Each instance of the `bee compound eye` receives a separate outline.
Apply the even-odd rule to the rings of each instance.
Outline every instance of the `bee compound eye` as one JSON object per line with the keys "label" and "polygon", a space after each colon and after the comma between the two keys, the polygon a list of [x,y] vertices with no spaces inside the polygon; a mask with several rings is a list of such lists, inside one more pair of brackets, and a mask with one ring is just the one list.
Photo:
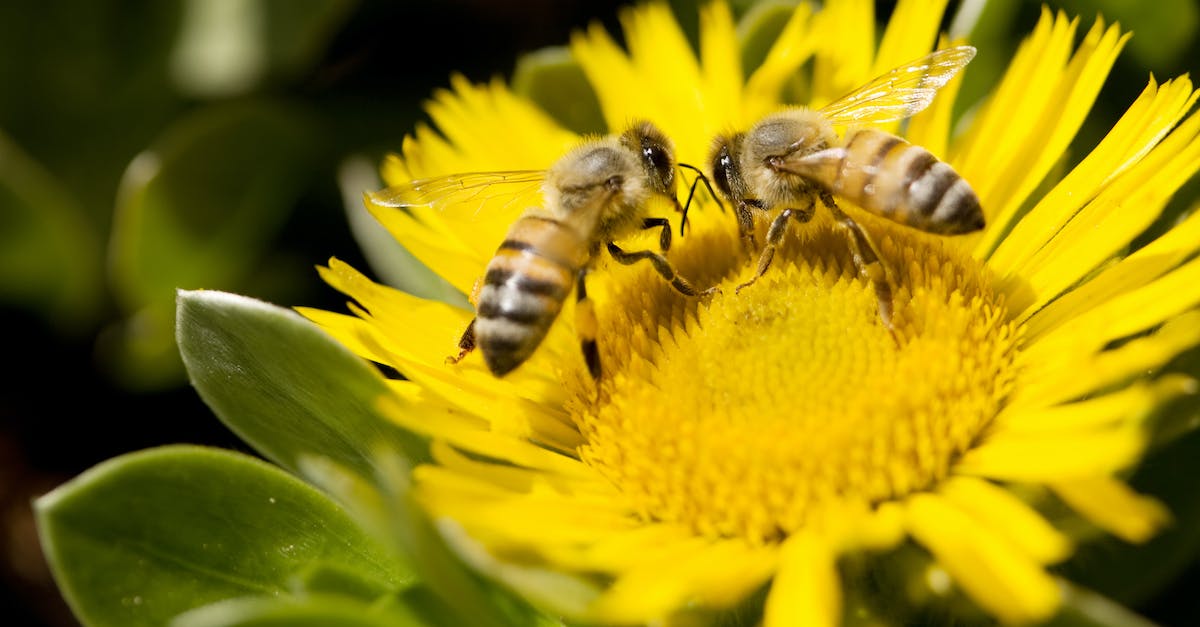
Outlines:
{"label": "bee compound eye", "polygon": [[644,144],[642,149],[643,157],[650,170],[665,184],[669,186],[672,181],[674,176],[672,160],[666,149],[657,143],[649,142]]}
{"label": "bee compound eye", "polygon": [[731,194],[728,175],[728,171],[732,166],[732,161],[727,146],[722,146],[714,157],[712,167],[713,182],[722,195],[728,198]]}

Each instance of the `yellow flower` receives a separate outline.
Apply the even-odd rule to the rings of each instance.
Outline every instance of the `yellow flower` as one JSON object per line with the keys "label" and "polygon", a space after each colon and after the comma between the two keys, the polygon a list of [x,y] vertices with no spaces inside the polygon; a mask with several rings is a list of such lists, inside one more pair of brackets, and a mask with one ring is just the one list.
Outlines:
{"label": "yellow flower", "polygon": [[[1132,253],[1129,244],[1155,221],[1172,194],[1200,167],[1200,116],[1186,115],[1197,97],[1187,77],[1149,85],[1101,142],[1063,176],[1056,172],[1127,36],[1098,20],[1075,45],[1078,21],[1046,12],[994,90],[955,127],[956,78],[901,133],[950,163],[977,190],[989,224],[981,234],[949,238],[929,235],[850,209],[877,241],[895,276],[895,339],[880,325],[873,290],[856,273],[843,237],[827,218],[793,229],[769,273],[739,295],[732,289],[754,273],[754,253],[742,249],[734,220],[701,191],[688,234],[671,249],[671,261],[699,286],[720,285],[722,293],[709,299],[682,298],[649,268],[599,261],[588,288],[596,304],[604,376],[593,383],[579,353],[570,301],[535,356],[503,380],[490,376],[478,355],[446,364],[473,313],[383,287],[334,259],[321,275],[354,300],[352,316],[306,309],[304,313],[364,357],[403,373],[385,406],[400,425],[432,437],[435,462],[414,469],[415,493],[466,560],[552,611],[590,622],[641,623],[736,607],[763,590],[765,625],[837,625],[843,613],[841,557],[891,550],[910,539],[979,606],[1006,623],[1045,620],[1057,610],[1063,592],[1047,568],[1073,554],[1074,542],[1044,511],[1063,504],[1092,525],[1133,543],[1146,540],[1169,520],[1164,506],[1129,489],[1118,475],[1138,463],[1148,443],[1146,419],[1167,400],[1194,389],[1190,377],[1154,373],[1173,356],[1200,342],[1200,216],[1192,215]],[[819,11],[800,3],[759,67],[743,77],[736,25],[723,1],[701,9],[698,59],[665,3],[648,4],[623,13],[626,52],[598,25],[571,39],[570,50],[594,87],[609,127],[619,132],[632,119],[650,119],[672,138],[681,161],[703,166],[714,135],[746,127],[781,106],[785,88],[800,75],[810,106],[819,106],[871,78],[936,47],[945,0],[900,1],[877,48],[871,1],[835,0]],[[457,172],[546,168],[581,140],[500,82],[477,86],[458,78],[427,107],[438,132],[422,126],[383,167],[388,184]],[[517,195],[476,198],[443,211],[372,209],[401,243],[462,291],[469,294],[516,214],[539,201],[535,188]]]}

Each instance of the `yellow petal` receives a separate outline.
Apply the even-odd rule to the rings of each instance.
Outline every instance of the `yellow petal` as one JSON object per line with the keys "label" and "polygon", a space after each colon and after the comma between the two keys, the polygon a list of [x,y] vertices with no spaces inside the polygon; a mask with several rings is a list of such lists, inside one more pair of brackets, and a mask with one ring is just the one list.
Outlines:
{"label": "yellow petal", "polygon": [[[944,160],[947,154],[952,122],[952,114],[965,72],[960,72],[938,91],[937,96],[929,107],[911,118],[906,131],[906,140],[923,147],[936,156]],[[965,44],[964,40],[950,41],[944,38],[939,41],[938,49]]]}
{"label": "yellow petal", "polygon": [[[332,258],[328,267],[318,269],[323,279],[336,289],[355,299],[365,309],[359,316],[370,321],[370,332],[377,351],[386,355],[380,362],[394,367],[408,377],[424,384],[444,397],[458,399],[463,406],[477,411],[481,415],[497,415],[496,399],[524,399],[550,407],[561,407],[562,386],[552,368],[555,360],[564,358],[556,350],[569,344],[554,329],[535,355],[519,369],[504,379],[497,379],[484,369],[473,355],[459,364],[446,364],[446,358],[457,353],[457,343],[470,319],[469,313],[438,301],[425,300],[371,281],[344,262]],[[422,329],[420,334],[411,333],[412,329]]]}
{"label": "yellow petal", "polygon": [[751,547],[741,540],[721,540],[713,542],[695,538],[679,544],[653,561],[624,572],[597,601],[590,613],[602,622],[621,623],[654,622],[668,617],[680,608],[691,605],[707,608],[722,608],[734,603],[765,582],[776,568],[777,550],[770,547]]}
{"label": "yellow petal", "polygon": [[674,551],[674,547],[681,543],[695,542],[695,533],[690,529],[680,525],[650,522],[643,522],[636,526],[609,534],[589,544],[551,548],[548,557],[560,564],[586,572],[623,572],[644,564],[658,561],[667,553]]}
{"label": "yellow petal", "polygon": [[811,534],[801,533],[788,538],[781,549],[779,568],[770,589],[764,610],[763,627],[787,627],[803,625],[807,627],[834,627],[842,623],[842,598],[840,577],[836,565],[836,555],[825,538]]}
{"label": "yellow petal", "polygon": [[[1153,334],[1129,341],[1114,349],[1104,350],[1086,330],[1053,343],[1039,342],[1028,348],[1020,356],[1022,373],[1009,404],[1021,407],[1048,406],[1078,398],[1098,390],[1103,390],[1133,378],[1143,376],[1160,368],[1176,355],[1200,342],[1200,311],[1190,311],[1169,321]],[[1088,377],[1077,376],[1081,372],[1086,372]]]}
{"label": "yellow petal", "polygon": [[929,494],[918,494],[909,499],[907,510],[910,532],[917,542],[926,547],[951,576],[974,601],[1005,623],[1036,622],[1050,617],[1060,604],[1061,593],[1053,579],[1037,564],[1002,538],[982,527],[966,514],[943,498]]}
{"label": "yellow petal", "polygon": [[1057,184],[1043,198],[1003,241],[989,260],[989,264],[1001,274],[1020,272],[1076,212],[1117,177],[1131,168],[1157,145],[1188,111],[1196,98],[1189,80],[1182,78],[1159,85],[1152,81],[1095,148]]}
{"label": "yellow petal", "polygon": [[543,470],[496,463],[467,455],[444,440],[436,440],[431,443],[430,449],[433,461],[442,467],[462,476],[493,484],[497,487],[515,493],[525,493],[532,492],[535,486],[542,482],[564,493],[570,492],[581,493],[594,490],[601,486],[608,487],[598,475],[583,476],[575,475],[548,474]]}
{"label": "yellow petal", "polygon": [[1086,205],[1036,254],[1020,268],[1022,289],[1009,304],[1015,310],[1037,308],[1078,282],[1103,262],[1118,254],[1159,216],[1171,197],[1200,167],[1200,115],[1193,116]]}
{"label": "yellow petal", "polygon": [[1032,315],[1025,324],[1028,337],[1036,338],[1061,325],[1093,307],[1114,297],[1149,283],[1177,266],[1200,246],[1200,210],[1194,210],[1182,222],[1129,256],[1110,266],[1082,285],[1071,290]]}
{"label": "yellow petal", "polygon": [[572,35],[570,42],[571,53],[580,65],[594,89],[609,129],[619,129],[631,120],[649,116],[648,108],[642,99],[644,92],[623,89],[624,85],[636,85],[638,78],[629,59],[605,29],[598,23],[589,26],[586,31]]}
{"label": "yellow petal", "polygon": [[976,189],[990,222],[975,250],[976,257],[987,258],[1000,239],[1008,233],[1011,222],[1028,197],[1060,158],[1089,111],[1117,55],[1127,38],[1115,27],[1106,28],[1099,18],[1074,55],[1070,54],[1077,21],[1068,21],[1063,15],[1052,21],[1047,11],[1032,37],[1023,44],[995,96],[963,142],[970,147],[964,158],[952,160],[961,164],[960,172]]}
{"label": "yellow petal", "polygon": [[[444,224],[436,215],[430,223],[423,222],[412,212],[377,205],[368,199],[365,203],[368,210],[400,244],[424,264],[464,294],[470,293],[476,280],[480,277],[491,253],[486,252],[486,245],[471,245],[456,235],[446,235],[436,227]],[[485,230],[481,229],[476,233],[495,238],[495,244],[503,238],[504,228],[494,226]]]}
{"label": "yellow petal", "polygon": [[711,126],[703,128],[704,142],[714,133],[741,122],[741,110],[742,104],[740,96],[743,83],[741,52],[737,45],[736,31],[731,10],[726,2],[714,1],[702,6],[700,14],[700,44],[702,100],[704,104],[705,115]]}
{"label": "yellow petal", "polygon": [[296,311],[320,327],[327,333],[358,356],[377,363],[387,363],[389,358],[386,351],[380,350],[379,344],[374,339],[374,332],[366,321],[359,316],[340,314],[311,308],[297,307]]}
{"label": "yellow petal", "polygon": [[1061,14],[1056,16],[1043,6],[1042,14],[1032,33],[1022,41],[1000,83],[992,92],[988,101],[957,145],[963,147],[963,153],[951,152],[960,174],[970,181],[982,200],[997,200],[983,204],[991,225],[999,212],[999,201],[1004,198],[991,191],[1003,185],[998,176],[1007,165],[1015,161],[1032,161],[1034,148],[1026,141],[1047,107],[1054,86],[1060,82],[1063,69],[1068,59],[1076,25]]}
{"label": "yellow petal", "polygon": [[1049,483],[1052,490],[1072,508],[1101,528],[1131,543],[1143,543],[1171,521],[1170,512],[1155,499],[1137,494],[1122,482],[1112,477],[1103,476]]}
{"label": "yellow petal", "polygon": [[896,6],[889,20],[877,53],[872,75],[877,76],[928,53],[937,40],[939,25],[948,0],[901,0]]}
{"label": "yellow petal", "polygon": [[1200,259],[1194,259],[1143,286],[1120,295],[1077,315],[1069,324],[1049,332],[1033,341],[1022,356],[1022,360],[1030,361],[1069,349],[1073,355],[1085,354],[1099,349],[1112,341],[1122,339],[1152,328],[1200,305],[1200,290],[1193,289],[1200,281]]}
{"label": "yellow petal", "polygon": [[1049,564],[1063,560],[1071,554],[1073,545],[1070,539],[1056,529],[1039,513],[1011,492],[988,481],[969,477],[956,477],[946,482],[939,490],[946,499],[973,518],[976,523],[1002,537],[1033,560],[1041,564]]}
{"label": "yellow petal", "polygon": [[554,608],[556,612],[572,617],[583,617],[588,607],[598,597],[598,587],[590,577],[570,574],[537,565],[532,565],[499,559],[490,553],[485,545],[469,535],[462,526],[452,519],[440,518],[437,522],[438,530],[450,548],[471,567],[512,588],[535,605]]}
{"label": "yellow petal", "polygon": [[438,415],[418,410],[386,397],[381,402],[381,409],[393,422],[408,430],[442,439],[463,450],[520,466],[566,476],[587,478],[596,476],[594,471],[574,458],[559,451],[549,450],[545,444],[534,440],[521,439],[510,434],[491,433],[485,430],[464,426],[462,421],[437,420]]}
{"label": "yellow petal", "polygon": [[1018,435],[1001,432],[986,438],[976,447],[965,453],[955,468],[955,472],[966,475],[975,475],[1004,480],[1042,482],[1065,478],[1077,478],[1112,472],[1129,467],[1139,460],[1146,444],[1146,434],[1139,426],[1129,426],[1079,433],[1072,433],[1066,436],[1055,434]]}
{"label": "yellow petal", "polygon": [[[574,134],[562,128],[551,117],[529,101],[517,96],[499,79],[483,85],[472,84],[464,77],[457,75],[451,78],[453,92],[441,91],[427,107],[427,111],[440,132],[455,149],[463,163],[470,163],[469,171],[490,170],[543,169],[548,167],[579,139]],[[465,171],[457,168],[422,175],[451,173]]]}
{"label": "yellow petal", "polygon": [[837,526],[823,528],[822,532],[831,535],[831,542],[837,545],[841,550],[862,549],[878,551],[894,547],[905,539],[904,515],[901,507],[896,502],[886,502],[880,504],[871,511],[854,516],[842,517]]}
{"label": "yellow petal", "polygon": [[1104,428],[1120,423],[1135,423],[1151,415],[1154,409],[1181,395],[1195,393],[1197,386],[1196,379],[1181,375],[1167,375],[1153,382],[1143,381],[1112,393],[1072,403],[1039,408],[1010,404],[996,420],[997,427],[1008,433],[1019,434],[1057,433],[1069,438],[1070,433]]}
{"label": "yellow petal", "polygon": [[836,0],[825,4],[821,11],[813,16],[812,36],[818,39],[813,68],[812,97],[809,102],[810,108],[818,108],[848,93],[876,76],[873,72],[875,61],[875,24],[874,3],[869,0]]}
{"label": "yellow petal", "polygon": [[641,525],[623,506],[616,492],[581,492],[561,491],[538,482],[524,492],[514,492],[483,477],[467,474],[435,465],[421,465],[412,473],[421,503],[438,515],[455,518],[498,552],[511,549],[528,552],[530,546],[570,546],[593,543],[616,532],[621,532]]}
{"label": "yellow petal", "polygon": [[349,265],[335,258],[330,260],[328,267],[318,267],[318,272],[326,283],[353,299],[372,313],[381,316],[380,321],[385,324],[395,324],[404,329],[422,329],[423,333],[407,337],[406,348],[417,358],[428,363],[437,363],[443,361],[457,343],[456,335],[460,336],[470,319],[470,313],[438,301],[425,300],[395,289],[372,282]]}
{"label": "yellow petal", "polygon": [[[638,85],[650,87],[650,94],[640,94],[644,108],[646,95],[653,100],[653,104],[638,115],[665,125],[669,120],[692,120],[698,117],[696,112],[703,106],[700,84],[700,67],[687,39],[667,2],[651,2],[622,10],[620,17],[625,35],[626,45],[638,76]],[[687,140],[682,135],[668,133],[676,143]],[[621,85],[620,89],[630,92],[629,85]]]}

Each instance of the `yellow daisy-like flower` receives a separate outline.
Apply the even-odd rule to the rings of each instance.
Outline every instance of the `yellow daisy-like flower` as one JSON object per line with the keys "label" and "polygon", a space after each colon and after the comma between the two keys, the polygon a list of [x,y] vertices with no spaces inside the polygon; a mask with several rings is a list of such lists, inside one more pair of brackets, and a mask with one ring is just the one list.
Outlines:
{"label": "yellow daisy-like flower", "polygon": [[[753,275],[755,254],[743,249],[734,220],[700,191],[687,234],[668,255],[683,276],[722,292],[708,300],[682,297],[649,268],[600,260],[590,278],[604,375],[590,379],[575,336],[570,301],[535,356],[503,380],[489,374],[478,355],[447,364],[473,313],[383,287],[335,259],[321,274],[356,302],[353,316],[306,309],[305,314],[364,357],[401,372],[386,408],[399,424],[432,437],[435,462],[414,469],[414,492],[465,559],[544,606],[577,620],[639,624],[736,606],[765,590],[764,625],[837,625],[844,611],[839,558],[914,542],[977,604],[1006,623],[1045,620],[1059,608],[1062,592],[1047,568],[1073,554],[1073,539],[1038,508],[1062,503],[1091,524],[1132,543],[1146,540],[1169,520],[1164,506],[1130,490],[1117,474],[1137,464],[1149,441],[1145,421],[1169,399],[1194,390],[1191,378],[1152,371],[1200,340],[1200,216],[1192,215],[1132,253],[1129,244],[1158,218],[1172,194],[1200,167],[1200,115],[1187,115],[1197,95],[1187,77],[1149,85],[1099,144],[1059,179],[1055,173],[1128,35],[1098,20],[1075,45],[1078,21],[1046,12],[996,87],[959,128],[952,125],[958,78],[901,133],[952,165],[977,190],[989,224],[982,233],[950,238],[921,233],[848,207],[874,237],[894,275],[895,338],[880,324],[873,288],[857,274],[844,238],[827,218],[793,229],[767,275],[738,295],[733,288]],[[800,3],[760,66],[743,76],[736,24],[723,1],[701,9],[698,59],[666,4],[648,4],[622,14],[627,51],[598,25],[574,37],[569,48],[593,85],[609,127],[617,133],[633,119],[650,119],[673,139],[680,161],[704,165],[714,135],[747,127],[781,106],[786,84],[800,76],[811,106],[821,106],[859,84],[937,47],[945,0],[901,0],[877,46],[871,1],[831,0],[821,10]],[[582,140],[500,82],[477,86],[459,78],[427,108],[438,131],[421,126],[383,170],[389,184],[458,172],[546,168]],[[372,209],[401,243],[463,292],[469,294],[511,222],[540,196],[530,189],[521,196],[475,198],[443,211]],[[653,247],[648,236],[628,247]]]}

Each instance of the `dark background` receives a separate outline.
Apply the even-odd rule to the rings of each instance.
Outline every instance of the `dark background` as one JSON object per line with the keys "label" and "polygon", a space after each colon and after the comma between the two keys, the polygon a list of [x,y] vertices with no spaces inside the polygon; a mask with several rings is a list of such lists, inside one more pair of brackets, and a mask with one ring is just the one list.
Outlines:
{"label": "dark background", "polygon": [[[253,281],[244,277],[216,286],[283,304],[301,304],[340,310],[343,300],[319,281],[311,268],[333,256],[367,267],[346,223],[334,172],[345,155],[362,154],[376,162],[422,119],[420,104],[456,70],[477,81],[511,73],[519,54],[566,41],[570,31],[598,18],[616,34],[618,1],[488,2],[484,1],[311,3],[338,7],[317,34],[304,38],[309,52],[273,66],[251,87],[227,96],[186,94],[171,85],[166,57],[187,14],[184,2],[17,0],[0,8],[0,130],[77,202],[79,223],[100,251],[89,264],[102,266],[122,174],[136,154],[161,141],[179,121],[202,110],[240,100],[270,99],[296,105],[304,111],[318,156],[304,164],[311,175],[292,182],[295,199],[279,224],[257,243],[267,276],[291,276],[290,282]],[[124,453],[167,443],[202,443],[253,453],[219,423],[180,376],[152,376],[122,364],[119,334],[137,325],[137,312],[105,283],[102,270],[95,268],[98,279],[73,306],[60,306],[34,289],[0,286],[0,324],[7,340],[0,403],[0,622],[9,625],[73,626],[41,558],[29,501],[97,463]],[[1123,54],[1079,142],[1094,142],[1144,86],[1148,69],[1162,79],[1197,68],[1200,53],[1189,31],[1175,50]],[[1172,585],[1138,604],[1137,611],[1166,625],[1185,625],[1200,622],[1200,605],[1193,599],[1200,571],[1193,563]],[[997,48],[1010,48],[1037,18],[1038,5],[1027,1],[993,28]],[[1121,11],[1138,2],[1060,2],[1083,17],[1083,31],[1100,8]],[[680,14],[694,15],[690,3],[678,2]],[[883,2],[876,14],[889,15],[891,3]],[[1196,3],[1166,3],[1193,11]],[[11,165],[0,152],[0,171]],[[268,0],[262,5],[289,13]],[[1196,198],[1194,183],[1184,194]]]}

